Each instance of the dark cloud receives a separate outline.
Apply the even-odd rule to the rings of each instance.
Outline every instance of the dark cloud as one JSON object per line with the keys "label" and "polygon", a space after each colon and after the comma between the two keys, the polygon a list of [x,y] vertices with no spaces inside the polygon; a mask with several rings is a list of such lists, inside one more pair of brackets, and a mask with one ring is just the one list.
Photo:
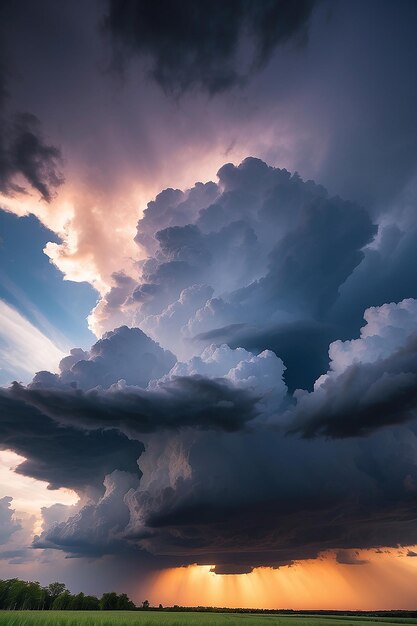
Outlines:
{"label": "dark cloud", "polygon": [[143,390],[134,387],[120,386],[104,391],[94,389],[86,392],[70,388],[30,388],[14,383],[8,392],[4,392],[4,402],[6,406],[8,396],[18,399],[28,407],[28,412],[33,407],[62,424],[72,425],[88,429],[109,428],[117,428],[132,436],[168,429],[194,428],[199,429],[219,429],[229,431],[241,429],[258,414],[256,403],[260,398],[243,389],[236,389],[227,382],[220,379],[210,380],[197,375],[188,377],[176,377],[172,380],[159,384],[155,390]]}
{"label": "dark cloud", "polygon": [[37,190],[42,198],[47,201],[51,200],[53,190],[63,183],[63,178],[59,171],[59,164],[61,160],[61,153],[56,147],[46,144],[41,134],[39,120],[33,115],[25,113],[14,116],[11,127],[2,127],[2,139],[4,143],[0,147],[1,151],[0,162],[0,190],[7,194],[20,193],[25,191],[18,183],[13,182],[15,176],[21,174],[33,189]]}
{"label": "dark cloud", "polygon": [[[139,543],[157,554],[175,554],[180,562],[187,559],[227,566],[228,571],[259,565],[279,566],[298,559],[311,558],[326,549],[348,549],[411,542],[415,540],[412,519],[415,512],[413,490],[404,482],[412,467],[413,452],[410,448],[402,460],[389,469],[383,466],[393,444],[408,441],[414,446],[415,435],[410,433],[391,433],[375,439],[364,446],[359,442],[304,442],[266,434],[233,437],[223,436],[215,442],[212,436],[204,436],[194,444],[188,457],[193,478],[178,481],[174,489],[139,491],[131,495],[133,526],[136,512],[145,514],[147,532]],[[214,449],[222,450],[213,466]]]}
{"label": "dark cloud", "polygon": [[381,358],[371,363],[354,363],[337,376],[330,376],[312,394],[299,394],[299,402],[292,419],[293,424],[290,428],[290,432],[297,432],[306,437],[322,436],[331,437],[341,437],[364,436],[375,430],[389,425],[398,424],[414,419],[417,413],[417,338],[414,334],[406,344],[385,359]]}
{"label": "dark cloud", "polygon": [[[172,354],[164,350],[138,329],[122,327],[108,333],[87,352],[76,348],[60,362],[61,375],[44,371],[38,373],[28,387],[15,383],[8,389],[0,390],[1,415],[0,438],[2,449],[10,448],[26,458],[16,471],[49,482],[52,488],[64,486],[80,490],[90,487],[101,488],[104,476],[117,469],[126,472],[137,472],[137,460],[143,450],[143,444],[126,438],[126,434],[133,439],[164,430],[178,431],[183,429],[236,431],[242,429],[266,409],[262,402],[262,393],[253,388],[250,378],[256,371],[280,372],[283,364],[274,356],[253,361],[253,354],[242,351],[222,353],[227,364],[213,367],[201,361],[203,375],[173,370],[171,377],[159,378],[169,371],[175,360]],[[232,370],[234,378],[216,377],[216,372],[225,373],[246,358],[249,371]],[[160,380],[150,381],[155,375]]]}
{"label": "dark cloud", "polygon": [[262,290],[267,289],[266,299],[270,299],[275,294],[288,300],[286,306],[293,306],[294,301],[300,306],[311,310],[314,318],[322,318],[338,296],[339,288],[363,258],[362,248],[371,241],[377,230],[371,223],[369,217],[365,211],[350,203],[346,203],[337,198],[331,200],[319,201],[313,204],[301,214],[299,228],[285,237],[271,252],[269,274],[260,281]]}
{"label": "dark cloud", "polygon": [[337,563],[347,565],[363,565],[369,562],[369,561],[365,559],[361,559],[358,552],[354,551],[339,550],[336,554],[336,559]]}
{"label": "dark cloud", "polygon": [[[258,566],[280,567],[334,549],[341,564],[361,564],[354,552],[360,549],[405,546],[417,543],[415,526],[417,479],[416,465],[417,437],[413,410],[415,355],[415,300],[408,300],[367,311],[360,339],[332,343],[330,369],[325,378],[318,380],[313,393],[298,392],[296,408],[285,410],[285,387],[282,382],[283,363],[268,350],[256,356],[240,348],[211,346],[185,363],[176,363],[169,374],[141,389],[122,383],[82,390],[61,379],[81,361],[98,358],[126,367],[123,355],[131,362],[143,348],[162,350],[137,329],[118,328],[88,353],[77,349],[63,361],[61,377],[43,371],[28,388],[17,384],[1,393],[3,420],[10,422],[4,444],[35,461],[24,470],[34,476],[39,465],[38,442],[42,428],[56,441],[56,461],[49,447],[43,450],[44,479],[53,474],[54,486],[86,483],[96,489],[94,498],[77,510],[45,512],[45,526],[33,547],[58,549],[74,556],[89,556],[134,554],[157,567],[176,566],[194,563],[215,565],[216,574],[245,573]],[[96,458],[93,484],[89,465],[69,474],[67,463],[80,454],[80,431],[75,428],[93,429],[88,438],[105,429],[114,444],[115,428],[146,442],[133,447],[130,468],[123,443],[123,462],[114,455],[115,467],[109,463],[98,472]],[[316,427],[317,414],[326,422],[316,433],[334,437],[301,438],[284,434],[290,420],[293,431]],[[326,413],[326,401],[332,408],[348,405],[340,416]],[[400,394],[411,395],[400,414]],[[32,443],[21,446],[26,427]],[[76,436],[76,451],[71,449],[70,432]],[[65,454],[60,447],[59,430],[66,443]],[[104,481],[104,491],[97,495],[98,480]],[[370,419],[362,409],[361,404],[371,411]],[[327,388],[338,391],[329,399]],[[135,350],[129,354],[130,343],[135,343]],[[397,425],[409,419],[409,427]],[[368,437],[347,437],[365,433]]]}
{"label": "dark cloud", "polygon": [[310,389],[318,377],[328,368],[328,347],[331,342],[338,338],[338,328],[327,325],[311,320],[301,321],[291,322],[275,325],[264,324],[260,326],[239,323],[217,328],[194,337],[193,341],[199,344],[226,343],[232,348],[242,347],[252,352],[257,353],[267,349],[271,350],[281,357],[287,367],[283,377],[290,392],[298,388]]}
{"label": "dark cloud", "polygon": [[[8,397],[18,400],[26,405],[28,412],[33,408],[62,424],[90,429],[109,428],[118,428],[134,436],[167,428],[172,429],[187,428],[236,430],[242,428],[258,414],[257,403],[260,397],[249,390],[234,387],[229,380],[207,378],[201,375],[189,376],[175,375],[170,379],[160,379],[169,372],[176,362],[175,357],[143,333],[140,329],[123,326],[105,334],[88,352],[76,348],[60,362],[60,376],[46,372],[39,372],[27,388],[15,382],[9,391],[3,391],[3,400],[6,405]],[[152,380],[156,381],[151,389],[145,389]]]}
{"label": "dark cloud", "polygon": [[[216,564],[215,572],[221,574],[246,572],[257,566],[279,567],[303,559],[314,558],[323,551],[336,550],[345,556],[358,549],[415,544],[417,538],[414,521],[416,513],[415,496],[417,477],[413,460],[417,442],[415,432],[397,429],[366,440],[333,441],[289,439],[275,433],[229,434],[200,433],[153,439],[139,461],[143,473],[139,487],[126,489],[125,480],[116,481],[111,477],[101,500],[82,509],[79,514],[46,531],[36,542],[37,547],[53,547],[78,555],[115,553],[122,554],[129,549],[136,551],[139,559],[144,551],[153,555],[154,565],[159,567],[192,564]],[[402,456],[392,451],[403,449]],[[107,506],[112,510],[102,514]]]}
{"label": "dark cloud", "polygon": [[[60,167],[62,163],[60,150],[56,147],[48,144],[43,137],[39,121],[34,114],[10,112],[8,105],[8,83],[11,73],[9,67],[10,59],[3,43],[0,47],[0,192],[9,195],[26,192],[19,179],[24,179],[32,189],[37,191],[43,200],[50,201],[55,189],[63,183],[63,177],[60,171]],[[13,4],[7,1],[0,4],[0,35],[8,27],[9,11]]]}
{"label": "dark cloud", "polygon": [[218,565],[214,565],[209,571],[219,575],[247,574],[251,572],[253,568],[244,565],[239,568],[238,566]]}
{"label": "dark cloud", "polygon": [[[383,271],[389,272],[387,248],[365,208],[329,195],[323,187],[249,157],[238,166],[227,164],[220,169],[218,184],[197,184],[190,191],[166,190],[150,203],[138,225],[137,241],[145,257],[138,265],[142,277],[136,281],[119,271],[105,300],[105,310],[117,319],[128,312],[133,328],[123,326],[105,334],[89,351],[75,349],[61,362],[59,375],[40,371],[27,387],[16,383],[2,394],[6,446],[27,457],[26,473],[95,493],[80,509],[45,511],[43,531],[33,546],[58,549],[74,556],[123,555],[133,553],[159,567],[196,563],[214,565],[218,574],[249,572],[255,566],[279,567],[332,550],[344,564],[360,564],[355,550],[416,544],[416,479],[416,300],[409,299],[365,310],[365,325],[344,323],[339,304],[348,291],[348,283],[376,253]],[[79,441],[108,436],[107,465],[87,456]],[[82,452],[87,457],[72,477],[67,463]],[[52,437],[59,443],[53,453],[38,443]],[[115,443],[115,431],[120,432],[120,449]],[[26,428],[32,444],[22,439]]]}
{"label": "dark cloud", "polygon": [[[104,23],[114,41],[119,62],[126,57],[137,55],[150,63],[151,76],[168,92],[181,93],[196,86],[213,94],[239,84],[266,64],[277,47],[296,37],[301,41],[307,32],[308,22],[314,6],[314,0],[299,0],[295,3],[288,0],[265,0],[260,3],[255,0],[213,0],[208,4],[202,1],[184,0],[180,3],[169,0],[110,0],[108,13]],[[245,50],[240,49],[245,40]]]}
{"label": "dark cloud", "polygon": [[196,335],[192,340],[198,342],[218,343],[226,343],[243,329],[245,329],[247,325],[244,323],[239,323],[235,324],[231,324],[227,326],[219,328],[214,329],[207,332]]}
{"label": "dark cloud", "polygon": [[274,316],[280,311],[283,316],[289,313],[299,316],[307,314],[313,320],[325,320],[329,309],[339,296],[339,289],[363,258],[362,248],[372,240],[377,230],[364,210],[353,204],[344,202],[338,198],[326,199],[316,199],[301,209],[298,224],[286,234],[275,244],[268,257],[268,269],[264,277],[229,295],[229,299],[234,304],[238,304],[245,314],[253,319],[252,311],[259,307],[265,314]]}
{"label": "dark cloud", "polygon": [[371,306],[380,306],[387,302],[399,302],[406,298],[417,298],[417,232],[414,219],[408,216],[406,220],[399,223],[393,223],[390,217],[388,224],[380,228],[379,238],[380,242],[377,248],[369,248],[364,251],[364,257],[362,263],[356,267],[340,290],[340,297],[331,312],[331,316],[339,330],[339,337],[345,339],[355,335],[362,323],[364,310]]}
{"label": "dark cloud", "polygon": [[[252,352],[257,352],[267,349],[272,350],[281,357],[286,366],[284,378],[290,392],[300,388],[305,389],[311,388],[315,381],[326,369],[328,365],[328,345],[337,338],[337,329],[331,326],[311,320],[304,321],[303,320],[269,327],[266,323],[263,327],[225,329],[222,341],[233,347],[241,346]],[[213,337],[210,341],[217,341]]]}
{"label": "dark cloud", "polygon": [[116,470],[106,477],[104,483],[105,491],[97,503],[88,504],[66,522],[53,523],[40,537],[35,537],[33,547],[42,548],[58,548],[90,556],[99,556],[117,551],[123,551],[123,545],[119,540],[119,536],[129,521],[129,511],[124,501],[126,493],[131,489],[137,488],[139,480],[137,475]]}
{"label": "dark cloud", "polygon": [[[143,329],[117,328],[88,351],[76,349],[62,362],[60,375],[41,371],[29,386],[2,392],[1,445],[26,457],[18,471],[58,486],[94,493],[85,507],[44,511],[44,531],[34,545],[60,549],[71,555],[130,554],[145,562],[151,553],[160,566],[215,562],[215,573],[249,572],[256,565],[279,566],[335,549],[338,563],[360,564],[356,549],[416,544],[416,311],[412,302],[367,312],[369,322],[359,337],[364,310],[417,297],[415,189],[407,187],[416,171],[415,2],[336,3],[326,21],[324,3],[310,22],[313,2],[132,2],[107,2],[106,26],[123,61],[134,55],[168,93],[203,89],[212,94],[240,84],[265,65],[265,72],[243,92],[206,101],[188,96],[175,114],[172,100],[156,98],[154,86],[139,84],[113,100],[97,75],[95,27],[99,17],[93,4],[80,15],[72,3],[12,3],[21,16],[12,30],[1,22],[24,67],[28,108],[64,131],[80,169],[95,177],[75,146],[77,140],[111,188],[128,160],[146,186],[156,172],[183,166],[183,154],[212,158],[211,147],[254,145],[275,164],[283,157],[302,166],[303,175],[318,172],[329,188],[366,204],[365,208],[329,195],[323,187],[253,158],[220,168],[217,183],[197,183],[191,190],[166,189],[149,204],[137,226],[141,276],[137,280],[117,271],[100,313],[107,330],[126,323]],[[0,52],[0,191],[18,194],[21,177],[47,201],[60,181],[58,152],[43,138],[37,121],[31,116],[14,116],[9,56]],[[273,55],[279,45],[302,37],[309,27],[308,55]],[[2,505],[7,530],[14,525],[7,502]],[[221,344],[201,356],[199,351],[210,343]],[[19,558],[19,553],[4,549],[2,555]]]}
{"label": "dark cloud", "polygon": [[10,120],[0,119],[0,192],[10,196],[19,193],[26,193],[25,189],[20,182],[16,182],[18,176],[22,176],[30,186],[37,191],[44,200],[50,201],[55,188],[62,184],[63,178],[59,170],[59,164],[61,160],[60,152],[56,147],[46,144],[41,133],[39,120],[31,114],[17,114]]}
{"label": "dark cloud", "polygon": [[51,488],[65,487],[77,490],[84,490],[90,487],[101,490],[104,477],[115,469],[137,473],[137,460],[143,451],[143,445],[136,441],[131,441],[117,431],[100,429],[89,432],[81,431],[74,428],[62,427],[34,407],[30,407],[19,400],[13,399],[4,388],[0,393],[1,414],[0,425],[0,448],[11,449],[26,459],[15,468],[18,473],[48,482]]}

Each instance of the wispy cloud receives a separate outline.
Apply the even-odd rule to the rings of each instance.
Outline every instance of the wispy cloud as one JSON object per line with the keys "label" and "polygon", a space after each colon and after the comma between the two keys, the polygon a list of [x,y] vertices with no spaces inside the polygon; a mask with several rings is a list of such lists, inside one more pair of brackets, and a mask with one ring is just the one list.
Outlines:
{"label": "wispy cloud", "polygon": [[59,362],[64,355],[54,342],[33,325],[14,308],[0,299],[0,384],[6,384],[14,379],[29,381],[35,372],[47,368],[53,371],[57,370]]}

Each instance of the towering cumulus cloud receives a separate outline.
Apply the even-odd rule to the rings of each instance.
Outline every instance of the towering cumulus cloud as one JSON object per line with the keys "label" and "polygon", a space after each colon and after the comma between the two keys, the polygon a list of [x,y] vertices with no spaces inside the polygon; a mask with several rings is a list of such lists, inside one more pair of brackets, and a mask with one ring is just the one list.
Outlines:
{"label": "towering cumulus cloud", "polygon": [[[364,297],[363,280],[371,280],[373,265],[384,274],[391,266],[385,238],[393,226],[375,224],[364,207],[329,195],[323,187],[249,157],[238,166],[227,164],[220,169],[217,182],[198,183],[189,190],[165,189],[149,204],[137,226],[138,274],[136,278],[115,270],[113,288],[101,299],[90,319],[100,338],[89,351],[75,349],[61,361],[59,373],[39,372],[27,387],[17,383],[0,392],[2,411],[0,431],[2,448],[11,448],[26,458],[16,471],[48,481],[52,488],[66,486],[76,490],[82,498],[77,508],[44,509],[44,529],[33,541],[34,547],[62,550],[74,556],[131,555],[151,567],[213,563],[217,574],[250,572],[255,566],[279,566],[334,550],[340,563],[362,564],[354,550],[417,544],[416,516],[417,466],[417,358],[417,293],[409,280],[397,285],[397,301],[390,301],[391,287],[381,282]],[[360,319],[342,314],[354,298],[364,305]],[[6,500],[4,507],[10,534],[14,528]],[[397,229],[398,243],[410,236]]]}
{"label": "towering cumulus cloud", "polygon": [[[315,344],[314,351],[319,354],[318,341],[323,341],[325,366],[329,337],[336,338],[330,328],[330,314],[340,287],[363,259],[365,246],[372,241],[377,229],[364,209],[339,198],[329,198],[325,189],[311,181],[303,182],[297,174],[270,167],[259,159],[247,158],[237,167],[229,163],[218,170],[219,183],[197,184],[187,192],[169,189],[161,193],[148,206],[138,224],[137,242],[146,258],[141,265],[141,279],[115,308],[112,292],[99,305],[92,319],[93,328],[99,333],[101,329],[110,329],[123,310],[126,323],[137,325],[182,358],[188,358],[202,345],[216,341],[231,342],[238,334],[241,347],[279,350],[280,335],[290,332],[295,336],[303,332],[304,344]],[[297,362],[298,378],[292,369],[287,372],[293,385],[298,386],[303,367]],[[323,370],[306,365],[314,372],[309,385]],[[116,283],[114,292],[120,289]]]}

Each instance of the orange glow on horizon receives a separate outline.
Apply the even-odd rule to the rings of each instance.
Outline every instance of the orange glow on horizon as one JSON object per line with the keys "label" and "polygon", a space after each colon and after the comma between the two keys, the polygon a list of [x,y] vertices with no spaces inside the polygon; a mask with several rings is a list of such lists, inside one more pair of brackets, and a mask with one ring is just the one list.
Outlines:
{"label": "orange glow on horizon", "polygon": [[146,590],[151,604],[201,606],[215,606],[251,608],[284,608],[322,610],[368,610],[417,609],[417,558],[406,557],[407,550],[378,553],[371,551],[361,551],[360,558],[370,561],[364,565],[338,564],[333,555],[326,555],[318,559],[301,562],[277,569],[258,568],[249,574],[231,575],[218,575],[211,571],[211,565],[167,569],[155,575]]}

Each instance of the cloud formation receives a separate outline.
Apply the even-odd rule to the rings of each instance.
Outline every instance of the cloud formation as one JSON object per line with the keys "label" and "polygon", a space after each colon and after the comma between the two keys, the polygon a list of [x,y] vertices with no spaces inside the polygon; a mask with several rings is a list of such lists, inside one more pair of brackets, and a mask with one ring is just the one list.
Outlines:
{"label": "cloud formation", "polygon": [[[168,351],[163,349],[138,328],[128,328],[124,326],[107,333],[98,341],[94,344],[89,352],[78,349],[72,350],[70,355],[60,362],[60,379],[62,383],[74,385],[81,389],[86,390],[99,386],[106,389],[123,379],[127,385],[136,385],[144,388],[153,379],[158,379],[168,372],[176,361],[174,355]],[[33,382],[34,387],[43,380],[41,372]]]}
{"label": "cloud formation", "polygon": [[220,0],[213,0],[209,6],[200,1],[185,0],[179,3],[168,0],[124,0],[120,2],[110,0],[108,12],[104,21],[105,27],[114,39],[116,58],[120,63],[124,58],[136,55],[149,61],[151,75],[166,92],[179,93],[197,87],[214,94],[240,84],[252,74],[260,70],[268,61],[277,47],[298,36],[300,41],[306,34],[310,15],[315,4],[314,0],[300,0],[296,3],[285,0],[266,0],[260,3],[255,0],[230,0],[226,4]]}
{"label": "cloud formation", "polygon": [[[338,299],[340,287],[365,258],[363,248],[372,241],[377,229],[364,209],[355,204],[329,197],[324,188],[283,169],[270,167],[259,159],[247,158],[238,167],[227,163],[218,172],[218,183],[197,184],[186,192],[170,189],[163,191],[150,203],[138,223],[136,241],[146,258],[139,263],[140,279],[135,283],[124,281],[123,300],[109,296],[116,305],[100,304],[91,319],[96,332],[108,329],[123,318],[129,325],[139,326],[150,336],[172,350],[181,359],[187,359],[201,346],[216,339],[216,332],[223,333],[221,341],[250,349],[282,349],[288,357],[289,350],[279,338],[286,337],[292,324],[296,338],[303,334],[304,345],[312,344],[309,386],[325,367],[328,343],[338,336],[331,317],[331,309]],[[306,374],[300,375],[299,359],[295,367],[287,363],[286,375],[295,387],[306,383]]]}
{"label": "cloud formation", "polygon": [[[9,59],[3,43],[0,47],[0,192],[5,195],[24,194],[28,192],[20,182],[21,178],[46,201],[50,201],[55,189],[63,183],[63,177],[60,170],[61,162],[61,154],[58,148],[47,143],[43,137],[38,118],[30,113],[10,112],[8,105],[8,89]],[[2,29],[7,28],[9,3],[2,3],[0,10],[0,17],[2,24]]]}
{"label": "cloud formation", "polygon": [[[136,242],[143,257],[136,278],[117,271],[112,288],[97,307],[95,323],[111,328],[113,321],[129,323],[106,332],[89,351],[74,349],[61,362],[59,374],[41,370],[27,387],[17,383],[1,393],[4,444],[29,459],[18,470],[48,480],[52,487],[70,486],[84,497],[77,510],[44,511],[45,526],[33,546],[61,550],[74,556],[133,554],[154,568],[195,563],[214,565],[217,574],[247,572],[261,565],[277,567],[334,550],[339,563],[362,565],[355,550],[416,544],[415,515],[417,432],[415,409],[417,310],[413,297],[366,308],[364,328],[344,319],[339,309],[348,292],[355,295],[355,273],[370,272],[370,259],[377,256],[379,265],[388,272],[385,227],[379,230],[364,207],[329,195],[323,187],[249,157],[238,166],[227,164],[220,169],[217,183],[198,183],[188,191],[166,189],[149,204],[138,224]],[[68,473],[68,465],[76,459],[77,472]],[[53,437],[58,443],[51,452],[47,445]],[[407,292],[409,283],[405,280],[398,293]],[[363,277],[356,282],[359,299]]]}
{"label": "cloud formation", "polygon": [[85,392],[67,388],[61,389],[28,389],[18,384],[13,385],[7,395],[20,400],[25,406],[37,408],[49,417],[55,419],[60,423],[88,429],[117,428],[131,437],[164,429],[174,429],[182,428],[238,430],[257,415],[256,404],[259,398],[245,391],[234,387],[221,380],[211,380],[197,376],[177,377],[171,381],[160,383],[156,389],[147,391],[119,384],[107,391],[92,390]]}
{"label": "cloud formation", "polygon": [[295,424],[290,430],[301,432],[308,438],[319,434],[332,437],[361,436],[385,426],[411,420],[416,416],[417,404],[416,384],[417,378],[417,300],[409,299],[396,304],[392,303],[369,309],[365,312],[366,325],[361,328],[361,338],[344,342],[338,341],[331,344],[329,350],[330,360],[330,370],[316,381],[314,391],[310,393],[297,392],[297,409],[291,419]]}
{"label": "cloud formation", "polygon": [[[288,412],[294,420],[294,410],[285,408],[286,388],[282,381],[284,365],[271,351],[256,356],[241,348],[234,350],[224,345],[210,347],[187,362],[177,362],[170,372],[141,391],[112,383],[106,390],[81,391],[51,375],[42,372],[27,389],[17,386],[7,393],[4,415],[10,410],[11,397],[24,414],[37,410],[43,421],[52,419],[65,434],[71,422],[78,449],[83,430],[113,427],[145,440],[145,452],[137,453],[139,469],[117,466],[104,479],[104,492],[92,491],[91,500],[74,513],[48,522],[33,546],[58,549],[77,556],[121,555],[133,550],[139,559],[151,559],[152,568],[193,563],[216,564],[215,572],[222,574],[243,572],[262,565],[278,567],[300,559],[313,558],[325,550],[337,550],[339,562],[354,563],[349,556],[355,549],[415,544],[417,540],[413,522],[415,515],[414,496],[417,486],[414,458],[417,450],[416,426],[391,428],[366,439],[308,440],[284,434]],[[331,346],[332,367],[327,377],[339,376],[363,353],[365,361],[381,363],[381,355],[394,353],[407,342],[415,324],[415,301],[411,300],[368,311],[361,338]],[[243,428],[249,395],[236,410],[238,431],[220,423],[240,391],[259,394],[252,401],[257,410],[248,433]],[[177,389],[166,405],[170,420],[176,419],[175,434],[169,432],[166,421],[161,421],[162,389],[185,382],[183,406],[176,411]],[[210,415],[208,396],[196,393],[204,408],[203,414],[193,395],[195,383],[217,387],[220,383],[229,390],[229,398],[223,396]],[[116,329],[106,347],[108,359],[130,344],[112,340],[120,334],[142,337],[135,329]],[[73,351],[72,360],[64,360],[62,371],[64,375],[88,354]],[[153,407],[144,427],[137,407],[147,403]],[[123,404],[133,393],[135,411],[123,415]],[[114,443],[116,431],[105,431]],[[104,353],[100,345],[89,354]],[[52,460],[45,460],[46,467],[54,469]],[[63,482],[54,470],[55,481]],[[314,410],[308,413],[314,424]],[[363,341],[370,344],[364,352]],[[91,404],[83,404],[86,396]],[[81,488],[73,481],[70,486]]]}
{"label": "cloud formation", "polygon": [[23,114],[17,114],[9,125],[3,124],[1,130],[2,142],[0,146],[1,157],[0,166],[0,191],[6,195],[26,193],[25,188],[19,183],[14,181],[20,174],[30,186],[37,191],[43,200],[49,202],[55,189],[63,183],[63,177],[59,169],[61,154],[58,148],[47,144],[43,138],[40,129],[40,122],[34,115],[27,113]]}
{"label": "cloud formation", "polygon": [[16,378],[27,383],[35,372],[42,368],[56,369],[64,354],[55,344],[55,343],[31,323],[13,307],[0,299],[0,362],[2,383],[7,384]]}
{"label": "cloud formation", "polygon": [[[55,547],[78,555],[136,550],[139,559],[143,552],[153,554],[155,566],[162,567],[195,563],[216,564],[218,573],[237,573],[261,565],[277,567],[299,559],[313,558],[324,551],[414,544],[416,540],[414,523],[416,474],[414,463],[416,432],[405,430],[380,435],[371,442],[346,441],[330,444],[324,441],[310,442],[265,433],[239,434],[202,434],[152,437],[140,461],[142,476],[138,487],[126,489],[122,484],[115,499],[116,504],[107,516],[100,515],[102,502],[88,505],[78,515],[46,531],[37,545]],[[386,465],[397,446],[407,451],[395,464]],[[117,518],[117,541],[108,541]],[[87,520],[100,519],[97,535]],[[89,540],[85,542],[83,538],[87,528]]]}
{"label": "cloud formation", "polygon": [[81,492],[91,489],[101,491],[104,477],[110,472],[116,469],[133,472],[137,470],[137,460],[143,450],[143,445],[136,441],[131,441],[117,431],[100,429],[87,433],[57,424],[34,407],[12,398],[6,390],[2,389],[0,395],[1,412],[0,433],[1,448],[13,450],[26,459],[16,468],[17,472],[49,483],[51,488],[66,487]]}
{"label": "cloud formation", "polygon": [[[21,323],[12,310],[3,308],[0,354],[14,367],[13,377],[26,382],[29,370],[40,369],[32,383],[1,391],[0,444],[26,457],[17,471],[76,491],[82,497],[78,508],[57,506],[44,510],[44,528],[35,546],[53,548],[72,556],[127,555],[145,568],[198,563],[215,564],[215,573],[249,572],[256,564],[277,566],[333,549],[340,567],[361,566],[360,548],[416,544],[416,369],[417,231],[415,214],[417,152],[415,67],[417,3],[385,0],[345,3],[232,0],[225,2],[127,0],[85,3],[82,11],[72,2],[14,0],[0,5],[0,192],[16,195],[2,204],[19,214],[32,210],[60,236],[45,251],[70,280],[87,280],[99,290],[101,299],[89,320],[100,341],[90,350],[75,348],[56,371],[54,347]],[[17,111],[34,111],[65,152],[66,185],[55,198],[61,180],[59,155],[32,115],[18,116]],[[15,553],[6,543],[0,557],[26,559],[15,532]],[[102,72],[112,51],[125,74]],[[97,579],[123,569],[103,566]],[[308,178],[325,183],[328,191]]]}
{"label": "cloud formation", "polygon": [[17,531],[21,529],[21,523],[14,518],[14,510],[10,508],[12,498],[7,496],[0,498],[0,545],[7,543],[13,534]]}
{"label": "cloud formation", "polygon": [[278,409],[286,394],[286,387],[282,379],[284,366],[274,353],[265,351],[257,356],[242,349],[232,350],[227,346],[207,348],[201,355],[186,363],[176,362],[172,354],[164,350],[137,328],[120,327],[97,342],[88,353],[76,348],[60,362],[60,375],[44,371],[38,373],[27,387],[17,383],[0,392],[4,410],[10,420],[39,411],[44,421],[55,420],[59,425],[89,430],[116,428],[132,438],[148,433],[188,428],[232,431],[242,429],[253,419],[261,415],[265,418]]}
{"label": "cloud formation", "polygon": [[[104,493],[98,500],[96,504],[88,504],[66,521],[52,523],[44,533],[42,537],[35,537],[34,547],[43,548],[53,548],[58,547],[69,552],[78,551],[84,555],[101,555],[111,553],[118,548],[123,550],[123,544],[120,545],[119,536],[128,523],[129,519],[129,511],[124,502],[125,494],[137,487],[139,480],[138,475],[116,470],[104,478]],[[44,512],[45,518],[48,513],[47,508]]]}

